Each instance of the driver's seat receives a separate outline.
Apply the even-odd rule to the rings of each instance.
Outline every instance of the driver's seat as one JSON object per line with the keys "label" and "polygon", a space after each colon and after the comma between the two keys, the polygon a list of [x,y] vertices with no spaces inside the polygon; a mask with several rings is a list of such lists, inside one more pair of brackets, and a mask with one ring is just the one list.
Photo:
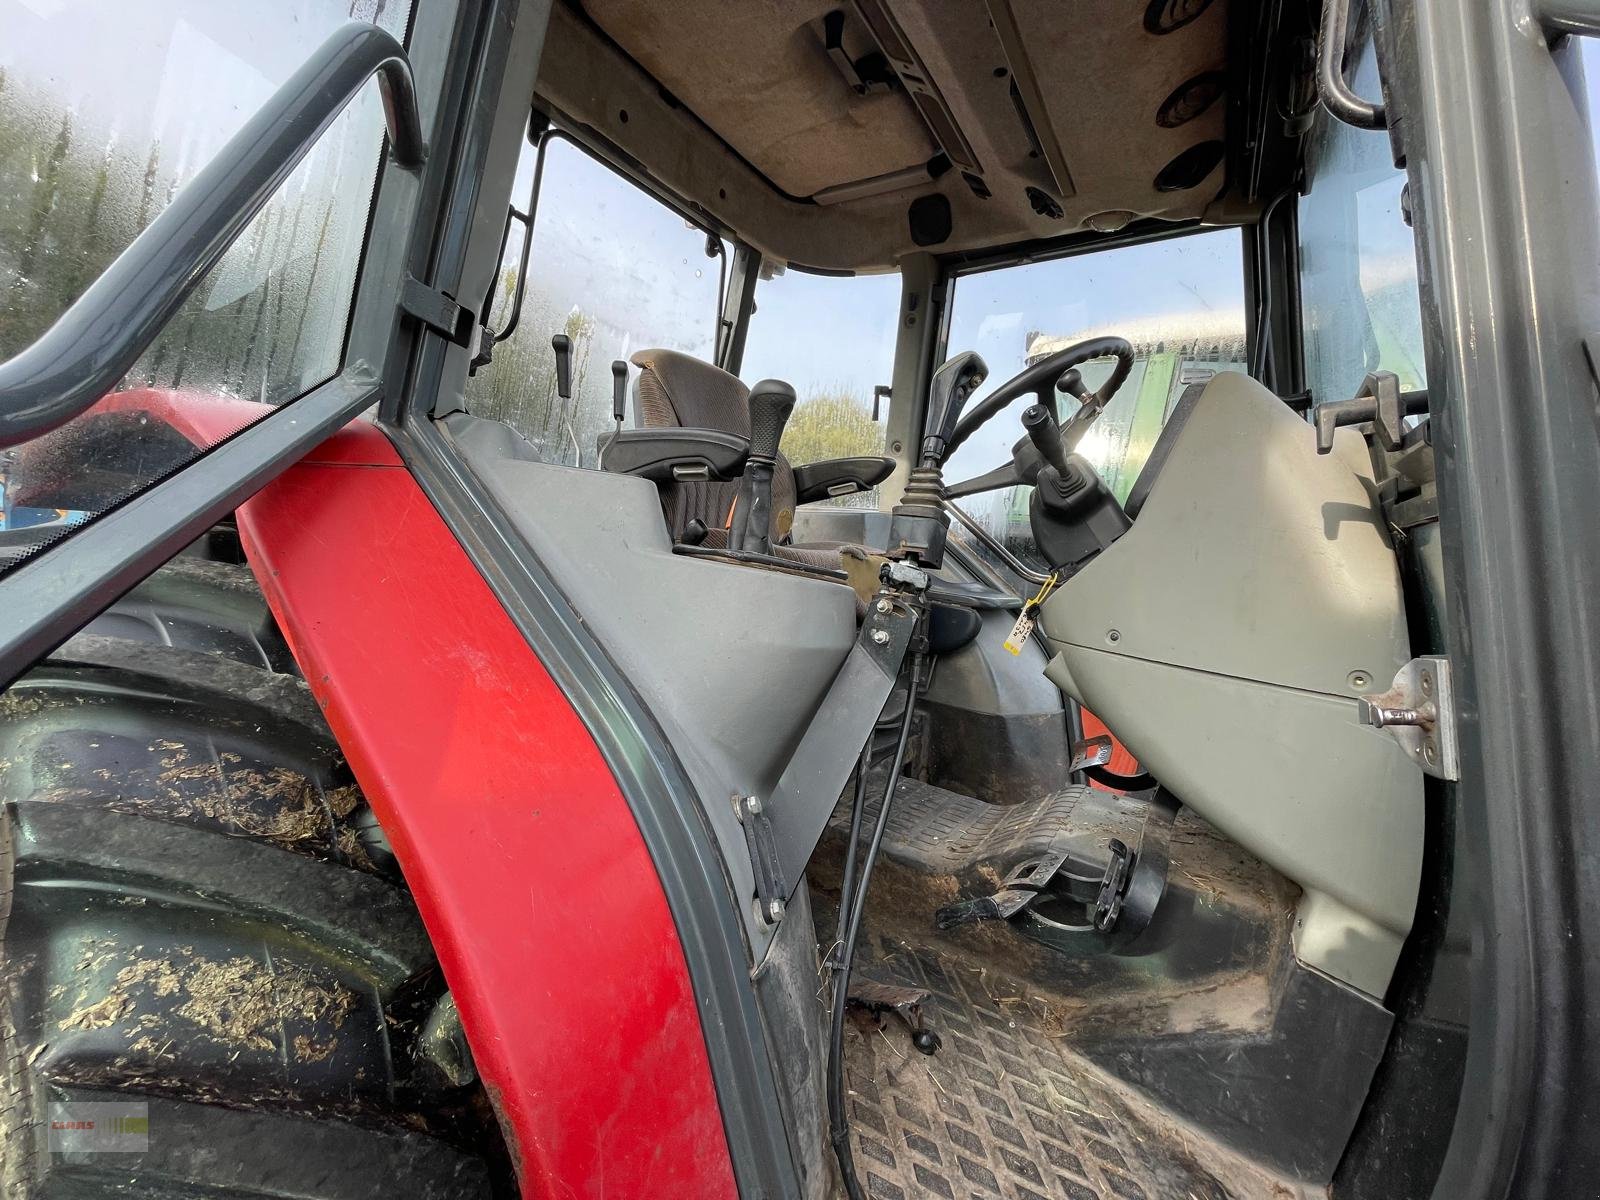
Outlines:
{"label": "driver's seat", "polygon": [[[660,348],[639,350],[630,359],[640,370],[634,386],[635,418],[641,427],[665,428],[684,427],[710,428],[748,438],[750,434],[749,389],[737,377],[713,365],[679,352]],[[701,545],[715,549],[726,548],[731,513],[741,483],[734,481],[680,481],[661,486],[661,500],[673,542],[681,541],[691,520],[703,521],[708,531]],[[842,570],[841,543],[787,544],[795,513],[797,493],[793,469],[785,456],[779,452],[772,484],[771,550],[774,555],[808,566],[832,570]]]}

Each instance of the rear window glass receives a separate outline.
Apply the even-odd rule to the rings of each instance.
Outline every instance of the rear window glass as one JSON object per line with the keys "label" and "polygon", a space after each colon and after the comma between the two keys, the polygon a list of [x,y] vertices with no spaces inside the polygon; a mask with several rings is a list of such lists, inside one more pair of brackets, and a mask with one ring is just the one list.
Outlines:
{"label": "rear window glass", "polygon": [[[597,438],[613,428],[613,362],[646,348],[665,348],[712,360],[725,275],[723,254],[708,255],[708,246],[723,246],[659,200],[605,166],[562,135],[546,135],[521,309],[509,340],[494,345],[492,363],[473,374],[466,389],[467,408],[475,414],[507,422],[535,447],[542,461],[592,468],[597,465]],[[491,327],[504,332],[513,311],[522,251],[523,225],[513,221],[491,303]],[[571,345],[571,398],[559,396],[552,337],[565,334]],[[514,195],[526,198],[533,185],[539,152],[530,146],[522,157]]]}

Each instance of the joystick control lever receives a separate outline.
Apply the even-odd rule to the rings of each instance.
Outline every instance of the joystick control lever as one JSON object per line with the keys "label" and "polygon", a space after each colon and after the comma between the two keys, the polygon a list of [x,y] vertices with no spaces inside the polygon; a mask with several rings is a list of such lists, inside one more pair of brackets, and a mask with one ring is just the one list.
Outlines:
{"label": "joystick control lever", "polygon": [[749,400],[751,430],[749,455],[735,504],[729,538],[729,549],[751,553],[768,554],[771,546],[772,484],[781,436],[797,400],[793,387],[779,380],[765,379],[754,385]]}
{"label": "joystick control lever", "polygon": [[1059,423],[1043,404],[1034,404],[1025,409],[1021,417],[1021,422],[1030,441],[1044,462],[1055,469],[1059,476],[1065,477],[1069,472],[1066,453],[1062,444]]}
{"label": "joystick control lever", "polygon": [[922,467],[941,466],[947,445],[953,435],[966,402],[987,376],[986,363],[976,352],[968,351],[957,355],[940,366],[935,373],[930,387],[925,436],[920,450]]}
{"label": "joystick control lever", "polygon": [[906,560],[931,571],[940,567],[950,518],[944,510],[943,461],[965,405],[987,376],[986,363],[976,352],[961,352],[938,368],[930,385],[924,438],[920,447],[918,465],[911,471],[901,501],[892,509],[887,554],[891,559]]}

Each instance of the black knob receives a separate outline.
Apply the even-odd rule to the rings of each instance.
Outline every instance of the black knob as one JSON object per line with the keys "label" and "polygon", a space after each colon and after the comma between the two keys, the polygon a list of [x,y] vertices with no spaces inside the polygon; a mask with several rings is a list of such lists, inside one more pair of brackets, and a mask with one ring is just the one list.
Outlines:
{"label": "black knob", "polygon": [[1058,391],[1072,395],[1081,403],[1086,402],[1091,394],[1078,369],[1074,367],[1063,372],[1056,382],[1055,386]]}
{"label": "black knob", "polygon": [[558,333],[552,337],[551,342],[556,361],[557,383],[557,393],[563,399],[571,399],[571,342],[567,335]]}
{"label": "black knob", "polygon": [[920,450],[924,465],[935,465],[942,461],[946,444],[953,435],[966,402],[987,376],[987,368],[983,359],[975,352],[968,351],[957,355],[939,367],[935,373],[930,388],[924,441]]}
{"label": "black knob", "polygon": [[626,360],[613,360],[611,367],[614,381],[613,411],[614,421],[620,425],[626,417],[626,396],[628,376],[628,365]]}
{"label": "black knob", "polygon": [[772,461],[776,459],[783,431],[796,403],[796,395],[792,386],[779,380],[767,379],[759,382],[753,387],[749,400],[751,428],[750,443],[750,458]]}
{"label": "black knob", "polygon": [[1046,407],[1040,404],[1034,404],[1025,409],[1021,417],[1021,422],[1031,442],[1044,461],[1063,477],[1069,473],[1066,454],[1061,441],[1060,428],[1054,417]]}

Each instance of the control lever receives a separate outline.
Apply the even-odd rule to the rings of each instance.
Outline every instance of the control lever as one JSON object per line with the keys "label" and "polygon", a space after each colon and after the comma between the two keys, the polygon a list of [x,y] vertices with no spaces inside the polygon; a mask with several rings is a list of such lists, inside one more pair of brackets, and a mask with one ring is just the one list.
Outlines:
{"label": "control lever", "polygon": [[1055,469],[1059,477],[1065,478],[1069,472],[1066,453],[1061,441],[1059,423],[1043,404],[1034,404],[1025,409],[1021,416],[1021,422],[1032,444],[1046,464]]}
{"label": "control lever", "polygon": [[969,351],[955,356],[937,369],[930,386],[925,436],[920,447],[920,464],[911,471],[901,501],[892,509],[887,554],[890,559],[908,560],[924,569],[937,570],[941,565],[950,518],[943,508],[944,494],[942,463],[966,402],[987,377],[987,365],[977,353]]}
{"label": "control lever", "polygon": [[783,381],[768,379],[755,384],[749,399],[751,430],[749,455],[734,510],[728,545],[732,550],[760,554],[769,554],[771,545],[772,482],[782,433],[797,401],[794,389]]}
{"label": "control lever", "polygon": [[[552,336],[551,344],[556,360],[556,380],[557,394],[563,402],[569,401],[572,395],[571,382],[571,341],[567,335],[559,333]],[[581,466],[582,453],[565,403],[561,407],[563,428],[574,452],[573,467]]]}
{"label": "control lever", "polygon": [[626,413],[626,396],[628,377],[628,363],[624,360],[619,359],[612,362],[611,367],[614,382],[613,393],[613,414],[616,433],[621,432]]}
{"label": "control lever", "polygon": [[957,355],[939,367],[935,373],[930,388],[925,437],[920,450],[922,467],[936,467],[942,464],[947,444],[952,437],[966,402],[987,377],[987,365],[976,352],[968,351]]}
{"label": "control lever", "polygon": [[571,342],[567,335],[558,333],[552,337],[551,343],[556,359],[557,395],[565,401],[571,398]]}
{"label": "control lever", "polygon": [[1077,368],[1070,368],[1061,375],[1055,385],[1057,390],[1073,396],[1080,404],[1087,403],[1092,395],[1091,391],[1083,380],[1081,373]]}

